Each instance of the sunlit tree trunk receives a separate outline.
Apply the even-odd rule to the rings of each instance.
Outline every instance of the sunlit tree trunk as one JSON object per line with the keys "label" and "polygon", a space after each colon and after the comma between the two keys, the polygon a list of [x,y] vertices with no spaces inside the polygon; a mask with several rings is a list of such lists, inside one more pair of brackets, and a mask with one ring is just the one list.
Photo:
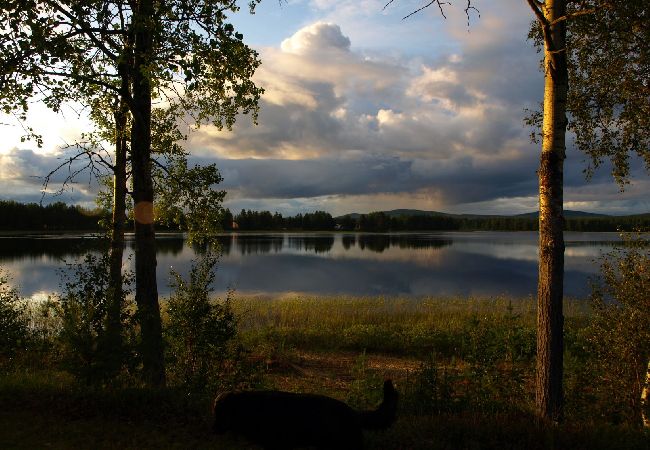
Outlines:
{"label": "sunlit tree trunk", "polygon": [[162,331],[156,279],[156,254],[153,209],[154,194],[151,167],[151,111],[152,89],[149,71],[149,62],[152,50],[152,24],[154,8],[152,0],[141,0],[138,4],[133,16],[133,24],[135,32],[134,51],[132,110],[133,118],[131,141],[135,234],[135,259],[137,316],[141,327],[141,352],[145,382],[152,386],[165,386]]}
{"label": "sunlit tree trunk", "polygon": [[539,173],[539,263],[537,327],[536,405],[538,414],[542,419],[558,422],[562,420],[563,404],[562,378],[563,374],[563,278],[564,273],[563,204],[563,163],[565,158],[566,110],[568,79],[565,45],[566,35],[565,21],[560,19],[566,15],[566,0],[548,0],[542,3],[536,0],[529,0],[542,26],[544,34],[544,71],[545,83],[542,137],[542,146]]}

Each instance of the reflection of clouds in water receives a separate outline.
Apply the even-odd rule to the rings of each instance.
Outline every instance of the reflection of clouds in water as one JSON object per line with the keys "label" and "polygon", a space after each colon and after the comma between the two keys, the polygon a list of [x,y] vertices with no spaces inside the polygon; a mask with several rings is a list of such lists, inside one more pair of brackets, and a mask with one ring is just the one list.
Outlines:
{"label": "reflection of clouds in water", "polygon": [[508,260],[537,261],[537,244],[507,243],[488,243],[466,242],[462,242],[454,244],[455,250],[464,252],[469,254],[488,255],[494,258]]}
{"label": "reflection of clouds in water", "polygon": [[604,253],[602,248],[582,246],[578,247],[574,247],[568,244],[565,250],[565,257],[574,258],[586,258],[595,259],[600,257]]}
{"label": "reflection of clouds in water", "polygon": [[345,259],[374,261],[379,262],[385,261],[407,262],[420,265],[425,267],[438,266],[444,263],[446,255],[449,250],[444,248],[418,249],[408,249],[396,247],[392,247],[380,252],[375,252],[357,247],[352,247],[348,250],[342,248],[335,247],[330,254],[324,256],[332,259],[341,260]]}

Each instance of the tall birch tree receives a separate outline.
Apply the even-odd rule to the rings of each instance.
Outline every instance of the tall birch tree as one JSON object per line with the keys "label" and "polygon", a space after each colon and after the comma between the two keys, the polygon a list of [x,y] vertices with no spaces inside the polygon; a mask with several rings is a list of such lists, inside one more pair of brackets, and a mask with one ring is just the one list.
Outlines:
{"label": "tall birch tree", "polygon": [[[1,18],[7,25],[0,33],[2,43],[0,79],[2,111],[24,118],[31,99],[36,98],[57,111],[65,101],[75,101],[88,105],[88,99],[111,93],[127,106],[131,125],[129,138],[136,234],[136,300],[141,331],[141,353],[144,377],[150,385],[159,386],[165,384],[161,326],[156,281],[155,235],[153,216],[154,185],[152,177],[152,104],[154,100],[174,105],[196,124],[211,123],[219,128],[232,126],[239,113],[256,113],[261,90],[249,79],[259,64],[258,54],[243,43],[242,37],[227,20],[227,15],[239,9],[235,2],[222,0],[183,0],[164,2],[156,0],[80,0],[72,2],[53,0],[7,0],[2,3]],[[128,79],[126,89],[121,82]]]}
{"label": "tall birch tree", "polygon": [[[590,157],[590,164],[586,171],[588,176],[606,159],[611,160],[613,177],[622,185],[628,181],[630,155],[637,154],[645,163],[646,170],[650,170],[650,90],[650,67],[647,43],[650,39],[650,6],[647,1],[613,2],[606,0],[526,0],[535,17],[534,35],[543,49],[544,95],[542,111],[529,120],[541,127],[541,153],[538,173],[539,185],[539,250],[537,316],[536,406],[539,418],[556,422],[563,419],[563,311],[564,245],[563,182],[567,127],[574,133],[577,146]],[[438,0],[433,0],[425,3],[407,17],[431,6],[437,6],[444,17],[444,6],[451,3]],[[462,3],[469,20],[469,13],[475,9],[471,0]]]}

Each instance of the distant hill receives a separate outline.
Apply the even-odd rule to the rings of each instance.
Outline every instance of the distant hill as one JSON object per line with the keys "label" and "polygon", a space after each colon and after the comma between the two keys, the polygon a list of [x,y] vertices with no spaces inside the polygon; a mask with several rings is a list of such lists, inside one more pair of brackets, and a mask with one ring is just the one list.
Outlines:
{"label": "distant hill", "polygon": [[[458,215],[435,211],[426,211],[414,209],[394,209],[396,210],[381,211],[386,215],[390,217],[411,216],[445,216],[449,217],[458,216]],[[355,212],[336,217],[334,219],[339,219],[345,217],[350,217],[354,219],[358,219],[363,213],[357,213]]]}
{"label": "distant hill", "polygon": [[[537,231],[539,212],[511,215],[450,214],[434,211],[426,211],[410,209],[398,209],[364,215],[363,220],[360,213],[353,213],[333,219],[337,222],[337,229],[367,231],[373,232],[400,231],[464,230],[471,231],[481,230],[490,231]],[[609,231],[643,229],[650,229],[650,213],[626,216],[618,216],[602,214],[589,213],[581,211],[565,210],[565,231]]]}
{"label": "distant hill", "polygon": [[[498,215],[476,214],[453,214],[435,211],[426,211],[414,209],[394,209],[396,210],[381,211],[386,215],[390,217],[409,216],[441,216],[461,218],[497,218],[501,217],[536,218],[540,215],[538,211],[513,215]],[[585,212],[581,211],[565,210],[564,213],[565,217],[570,218],[599,218],[614,217],[610,215]],[[334,219],[339,219],[345,217],[350,217],[354,219],[357,219],[363,214],[354,212],[356,213],[345,214]]]}
{"label": "distant hill", "polygon": [[413,209],[396,209],[394,210],[384,211],[384,215],[385,214],[391,217],[408,216],[450,216],[451,214],[435,211],[425,211]]}
{"label": "distant hill", "polygon": [[[604,214],[592,213],[585,212],[581,211],[568,210],[564,210],[564,216],[567,218],[601,218],[612,217],[614,216]],[[513,217],[524,217],[537,218],[539,215],[539,211],[532,212],[516,215]]]}

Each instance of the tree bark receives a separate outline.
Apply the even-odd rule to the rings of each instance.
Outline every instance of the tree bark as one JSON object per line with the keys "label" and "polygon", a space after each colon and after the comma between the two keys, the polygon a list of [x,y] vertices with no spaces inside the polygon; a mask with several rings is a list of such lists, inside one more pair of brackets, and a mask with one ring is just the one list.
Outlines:
{"label": "tree bark", "polygon": [[647,414],[647,410],[649,405],[650,399],[650,394],[649,390],[650,382],[650,361],[648,361],[643,387],[641,393],[641,416],[643,427],[650,430],[650,418]]}
{"label": "tree bark", "polygon": [[545,41],[545,82],[542,141],[539,175],[539,263],[537,325],[536,405],[538,414],[542,419],[558,422],[563,419],[563,393],[562,389],[563,367],[563,277],[564,273],[563,204],[563,163],[565,158],[566,110],[568,79],[565,45],[566,35],[565,21],[553,22],[566,14],[566,0],[546,0],[541,8]]}
{"label": "tree bark", "polygon": [[156,279],[156,253],[153,208],[154,195],[151,168],[151,110],[152,88],[148,71],[151,57],[153,37],[152,22],[154,14],[152,0],[141,0],[138,4],[133,16],[134,36],[134,63],[132,77],[133,83],[132,106],[133,120],[131,140],[135,235],[135,244],[136,300],[141,337],[141,353],[144,379],[150,386],[161,387],[165,385],[162,331]]}
{"label": "tree bark", "polygon": [[116,131],[115,142],[115,158],[113,182],[113,206],[111,226],[111,234],[109,264],[109,301],[106,333],[107,337],[107,360],[110,372],[115,373],[120,369],[122,362],[122,337],[121,314],[123,306],[124,295],[122,281],[122,264],[124,248],[124,235],[126,212],[126,199],[127,189],[126,185],[127,139],[126,133],[127,109],[125,103],[121,102],[114,114]]}

